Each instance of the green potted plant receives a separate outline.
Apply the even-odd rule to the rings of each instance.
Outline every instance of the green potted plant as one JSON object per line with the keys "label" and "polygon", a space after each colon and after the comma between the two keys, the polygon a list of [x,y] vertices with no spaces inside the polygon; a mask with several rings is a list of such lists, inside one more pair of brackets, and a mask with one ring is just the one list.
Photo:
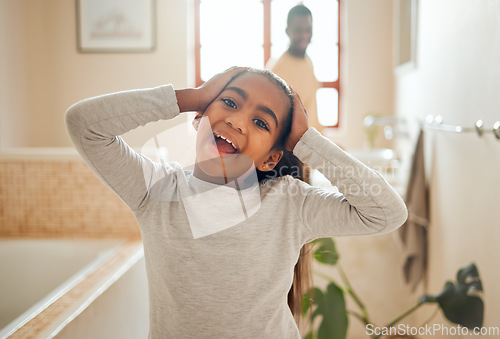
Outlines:
{"label": "green potted plant", "polygon": [[[304,316],[310,315],[311,324],[318,315],[322,318],[318,325],[308,332],[304,339],[346,339],[349,323],[349,316],[356,318],[366,326],[388,329],[393,327],[407,316],[425,304],[436,303],[449,321],[463,326],[469,329],[482,326],[484,314],[484,304],[481,294],[483,289],[478,270],[474,262],[458,270],[455,282],[447,281],[441,292],[434,296],[426,295],[421,296],[420,300],[411,308],[383,327],[377,326],[370,320],[367,309],[359,297],[352,288],[339,262],[339,256],[332,238],[325,238],[314,241],[314,247],[313,258],[319,263],[336,267],[342,280],[342,284],[337,283],[332,277],[322,276],[330,282],[324,290],[315,287],[304,296],[302,310]],[[352,298],[360,311],[347,310],[345,301],[346,297]],[[370,338],[376,339],[381,337],[385,333],[373,333]],[[412,337],[406,335],[402,337]]]}

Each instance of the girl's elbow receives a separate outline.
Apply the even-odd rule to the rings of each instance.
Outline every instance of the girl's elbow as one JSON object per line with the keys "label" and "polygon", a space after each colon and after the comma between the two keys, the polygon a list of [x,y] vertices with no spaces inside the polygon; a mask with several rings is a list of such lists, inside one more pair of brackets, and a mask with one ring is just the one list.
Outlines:
{"label": "girl's elbow", "polygon": [[67,109],[64,115],[64,123],[68,134],[75,147],[78,142],[81,136],[84,132],[86,123],[84,118],[85,114],[83,114],[80,103],[76,103]]}
{"label": "girl's elbow", "polygon": [[381,234],[388,233],[394,231],[403,225],[407,219],[408,215],[408,212],[405,204],[401,202],[393,205],[389,208],[384,208],[384,217],[380,221],[384,221],[377,225],[378,232],[376,233]]}
{"label": "girl's elbow", "polygon": [[387,226],[388,230],[389,231],[393,231],[397,229],[403,225],[406,221],[408,217],[408,211],[406,206],[402,200],[399,204],[395,205],[396,207],[393,212],[392,210],[390,221]]}
{"label": "girl's elbow", "polygon": [[67,127],[73,125],[79,120],[80,112],[80,103],[75,103],[68,108],[65,113],[64,116],[65,123]]}
{"label": "girl's elbow", "polygon": [[66,112],[64,116],[64,121],[66,129],[69,135],[72,136],[76,133],[76,128],[78,125],[78,114],[77,110],[72,107],[70,107]]}

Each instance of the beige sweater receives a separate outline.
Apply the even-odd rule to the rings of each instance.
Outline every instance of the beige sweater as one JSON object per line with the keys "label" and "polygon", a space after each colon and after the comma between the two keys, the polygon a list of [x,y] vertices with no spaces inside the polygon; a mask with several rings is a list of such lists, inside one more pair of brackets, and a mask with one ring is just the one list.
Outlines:
{"label": "beige sweater", "polygon": [[[407,212],[403,201],[381,176],[347,154],[312,128],[305,133],[294,149],[294,154],[312,167],[321,171],[343,193],[331,193],[288,176],[239,192],[232,188],[204,182],[175,163],[160,165],[133,151],[118,135],[156,120],[173,118],[179,114],[174,88],[167,85],[155,88],[123,92],[87,99],[72,106],[66,113],[67,129],[75,146],[94,173],[129,206],[137,219],[143,240],[149,285],[151,338],[300,338],[299,332],[287,304],[287,294],[292,283],[293,271],[301,247],[315,238],[336,236],[378,234],[393,231],[407,219]],[[237,211],[246,206],[243,215]]]}
{"label": "beige sweater", "polygon": [[303,58],[296,57],[287,52],[286,52],[281,55],[279,59],[274,62],[270,62],[267,67],[287,82],[299,95],[308,113],[309,125],[319,130],[323,127],[319,124],[317,112],[317,102],[316,95],[317,91],[320,87],[320,84],[316,78],[311,59],[307,55]]}

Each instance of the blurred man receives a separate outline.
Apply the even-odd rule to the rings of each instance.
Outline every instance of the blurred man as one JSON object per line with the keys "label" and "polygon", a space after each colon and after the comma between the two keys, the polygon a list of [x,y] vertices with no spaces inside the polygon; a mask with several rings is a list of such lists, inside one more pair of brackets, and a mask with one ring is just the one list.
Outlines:
{"label": "blurred man", "polygon": [[268,66],[272,71],[282,78],[295,89],[301,98],[309,115],[309,125],[321,132],[321,126],[318,121],[317,113],[316,94],[319,84],[315,76],[311,59],[305,52],[311,40],[312,34],[312,15],[309,9],[302,5],[297,5],[288,12],[286,33],[289,38],[290,42],[288,50],[273,64],[269,62]]}

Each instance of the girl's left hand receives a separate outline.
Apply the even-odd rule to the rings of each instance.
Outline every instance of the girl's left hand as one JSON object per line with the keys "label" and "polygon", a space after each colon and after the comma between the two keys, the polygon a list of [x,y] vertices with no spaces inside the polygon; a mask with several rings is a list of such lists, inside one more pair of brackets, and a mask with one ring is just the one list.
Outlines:
{"label": "girl's left hand", "polygon": [[292,124],[291,131],[285,146],[288,151],[293,151],[295,146],[303,135],[309,128],[308,121],[308,115],[306,110],[299,96],[295,90],[291,88],[293,95],[294,99],[293,103],[294,107],[292,115]]}

